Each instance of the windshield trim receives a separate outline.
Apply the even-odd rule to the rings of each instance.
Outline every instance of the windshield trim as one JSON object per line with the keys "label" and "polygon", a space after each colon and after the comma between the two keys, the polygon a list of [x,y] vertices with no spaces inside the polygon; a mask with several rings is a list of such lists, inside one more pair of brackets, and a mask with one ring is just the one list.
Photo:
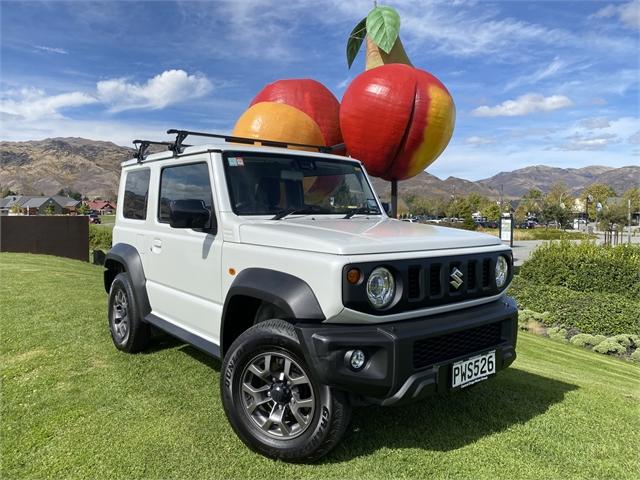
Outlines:
{"label": "windshield trim", "polygon": [[[385,216],[385,211],[371,182],[364,166],[357,160],[343,159],[338,160],[330,157],[310,156],[291,154],[287,152],[282,154],[270,152],[250,152],[251,156],[279,158],[285,157],[318,159],[324,161],[342,164],[355,165],[359,166],[362,170],[363,176],[372,193],[380,214],[367,214],[373,216]],[[239,156],[246,155],[247,151],[237,150],[227,150],[221,153],[226,185],[227,193],[229,197],[229,203],[232,210],[235,215],[241,217],[273,217],[273,214],[257,213],[238,213],[233,197],[233,193],[230,182],[229,167],[227,159],[230,156]],[[306,215],[316,215],[320,216],[337,215],[343,216],[346,214],[334,212],[328,213],[315,213],[305,214]]]}

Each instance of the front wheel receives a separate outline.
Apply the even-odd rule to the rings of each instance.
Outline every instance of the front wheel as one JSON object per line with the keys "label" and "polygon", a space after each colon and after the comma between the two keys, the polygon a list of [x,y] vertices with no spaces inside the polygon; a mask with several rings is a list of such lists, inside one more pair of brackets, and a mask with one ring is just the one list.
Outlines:
{"label": "front wheel", "polygon": [[351,411],[345,396],[314,380],[305,362],[297,336],[292,325],[280,320],[270,320],[260,323],[244,332],[232,345],[223,362],[221,378],[221,390],[224,409],[231,425],[239,437],[249,448],[268,457],[290,462],[308,462],[316,460],[328,453],[339,441],[349,424]]}

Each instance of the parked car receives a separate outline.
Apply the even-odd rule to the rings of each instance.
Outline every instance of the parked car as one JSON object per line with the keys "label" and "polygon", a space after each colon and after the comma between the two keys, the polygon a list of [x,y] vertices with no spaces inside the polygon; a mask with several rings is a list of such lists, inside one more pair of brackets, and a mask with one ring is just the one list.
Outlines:
{"label": "parked car", "polygon": [[[438,228],[388,218],[361,163],[353,158],[283,148],[255,146],[237,143],[181,146],[181,140],[196,133],[181,131],[171,151],[145,155],[141,147],[138,157],[123,163],[112,247],[105,259],[104,287],[109,294],[107,320],[115,348],[131,354],[148,348],[154,326],[221,360],[220,391],[225,414],[237,435],[250,448],[266,456],[292,462],[309,462],[321,457],[334,448],[348,428],[352,408],[358,405],[397,405],[463,389],[486,380],[511,364],[516,356],[517,306],[505,293],[513,273],[512,251],[496,237],[458,229]],[[144,372],[129,373],[144,384]],[[319,180],[323,189],[309,190]],[[368,428],[378,428],[373,420]]]}
{"label": "parked car", "polygon": [[91,224],[101,224],[101,221],[100,216],[94,213],[90,213],[88,216],[90,225]]}

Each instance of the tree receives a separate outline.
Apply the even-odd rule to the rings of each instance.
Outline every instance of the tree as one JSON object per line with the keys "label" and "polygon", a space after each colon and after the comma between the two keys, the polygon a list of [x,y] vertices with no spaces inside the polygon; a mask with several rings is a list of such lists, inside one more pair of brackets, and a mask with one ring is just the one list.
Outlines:
{"label": "tree", "polygon": [[77,209],[77,213],[81,215],[85,215],[89,213],[90,211],[90,207],[85,203],[81,203],[81,204]]}
{"label": "tree", "polygon": [[21,214],[22,212],[20,205],[16,204],[15,204],[11,206],[10,211],[11,213],[16,214]]}
{"label": "tree", "polygon": [[76,200],[80,200],[83,198],[82,197],[81,193],[73,191],[68,187],[66,188],[62,188],[58,191],[57,195],[63,196],[67,196]]}
{"label": "tree", "polygon": [[605,205],[599,214],[600,223],[599,227],[603,230],[622,230],[622,227],[626,224],[627,218],[627,207],[626,203],[621,202],[610,205]]}
{"label": "tree", "polygon": [[53,203],[49,203],[45,206],[44,211],[46,215],[54,215],[55,213],[55,205],[54,207]]}
{"label": "tree", "polygon": [[528,213],[536,215],[541,212],[544,204],[543,195],[542,191],[538,189],[530,189],[522,198],[521,204],[522,204]]}
{"label": "tree", "polygon": [[481,211],[482,216],[486,218],[488,221],[492,221],[496,222],[499,221],[501,214],[499,205],[495,203],[491,203],[483,208]]}
{"label": "tree", "polygon": [[516,223],[520,224],[524,222],[526,219],[527,213],[528,213],[525,207],[522,202],[521,202],[516,209],[514,214],[516,222]]}
{"label": "tree", "polygon": [[603,207],[606,205],[608,198],[617,196],[615,190],[608,185],[600,183],[596,183],[588,186],[581,192],[580,198],[586,203],[591,194],[591,199],[588,203],[588,217],[596,217],[596,209],[597,203],[601,203]]}
{"label": "tree", "polygon": [[465,198],[472,212],[476,212],[480,211],[490,205],[491,201],[487,197],[480,195],[476,193],[471,193]]}
{"label": "tree", "polygon": [[562,208],[559,204],[553,203],[545,203],[542,211],[540,215],[542,220],[547,226],[549,222],[553,221],[557,222],[561,226],[567,223],[569,214],[569,212],[566,208]]}
{"label": "tree", "polygon": [[554,183],[551,187],[548,193],[545,198],[545,203],[549,203],[560,206],[562,209],[570,208],[570,206],[573,202],[573,199],[570,194],[570,191],[567,185],[563,183]]}
{"label": "tree", "polygon": [[9,188],[1,187],[0,188],[0,198],[4,198],[8,196],[14,196],[18,195],[18,194]]}
{"label": "tree", "polygon": [[626,190],[623,194],[624,204],[627,205],[628,200],[631,200],[631,206],[632,214],[636,212],[640,212],[640,187],[633,187]]}

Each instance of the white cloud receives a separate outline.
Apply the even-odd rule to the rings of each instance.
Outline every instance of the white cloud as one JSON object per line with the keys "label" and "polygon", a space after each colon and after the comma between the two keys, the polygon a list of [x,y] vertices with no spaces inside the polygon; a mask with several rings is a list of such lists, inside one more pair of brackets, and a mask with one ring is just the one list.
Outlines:
{"label": "white cloud", "polygon": [[212,90],[212,84],[205,76],[200,74],[190,75],[183,70],[168,70],[150,79],[145,84],[129,83],[124,78],[101,81],[97,83],[97,96],[100,101],[109,105],[111,111],[116,112],[133,109],[160,109],[172,104],[178,103],[187,100],[201,98]]}
{"label": "white cloud", "polygon": [[471,136],[467,138],[466,138],[464,142],[467,145],[475,146],[479,146],[488,145],[494,143],[494,140],[490,138],[477,136]]}
{"label": "white cloud", "polygon": [[11,91],[6,93],[4,98],[0,100],[0,111],[4,114],[15,116],[30,120],[42,118],[61,118],[61,110],[93,103],[97,101],[94,97],[82,92],[73,92],[54,95],[47,95],[43,90],[32,88],[24,88],[17,91]]}
{"label": "white cloud", "polygon": [[640,0],[635,0],[627,3],[616,5],[610,4],[598,11],[594,16],[597,18],[609,18],[617,16],[623,25],[635,29],[640,29]]}
{"label": "white cloud", "polygon": [[530,85],[535,84],[542,80],[555,75],[561,71],[566,67],[566,63],[556,56],[553,61],[548,65],[539,69],[532,73],[518,77],[507,84],[504,90],[507,91],[522,85]]}
{"label": "white cloud", "polygon": [[633,134],[628,138],[628,142],[635,145],[640,145],[640,130],[639,130]]}
{"label": "white cloud", "polygon": [[478,117],[521,116],[542,111],[551,111],[568,107],[573,104],[569,98],[563,95],[554,95],[547,97],[537,94],[530,93],[521,96],[514,100],[508,100],[498,105],[492,107],[488,106],[481,106],[472,111],[472,115]]}
{"label": "white cloud", "polygon": [[603,134],[596,136],[588,136],[576,135],[568,140],[570,141],[557,147],[559,150],[572,151],[591,151],[602,150],[607,146],[613,144],[620,143],[620,140],[616,134]]}
{"label": "white cloud", "polygon": [[337,84],[336,88],[339,90],[343,90],[344,89],[350,84],[352,80],[352,76],[350,75],[349,75]]}
{"label": "white cloud", "polygon": [[580,122],[581,126],[589,130],[607,128],[611,126],[610,122],[607,118],[603,117],[596,117],[592,118],[585,119]]}
{"label": "white cloud", "polygon": [[67,50],[61,48],[44,46],[40,45],[36,45],[32,46],[37,50],[49,53],[63,54],[66,55],[69,53]]}
{"label": "white cloud", "polygon": [[95,92],[83,92],[77,91],[48,96],[44,90],[33,88],[24,88],[4,92],[0,101],[0,111],[5,117],[20,118],[31,120],[54,118],[63,118],[62,111],[75,107],[98,103],[108,106],[111,113],[134,109],[161,109],[170,105],[193,99],[201,98],[212,90],[212,83],[204,76],[199,74],[191,75],[182,70],[168,70],[150,79],[143,84],[130,83],[123,79],[116,79],[101,81],[97,83]]}

